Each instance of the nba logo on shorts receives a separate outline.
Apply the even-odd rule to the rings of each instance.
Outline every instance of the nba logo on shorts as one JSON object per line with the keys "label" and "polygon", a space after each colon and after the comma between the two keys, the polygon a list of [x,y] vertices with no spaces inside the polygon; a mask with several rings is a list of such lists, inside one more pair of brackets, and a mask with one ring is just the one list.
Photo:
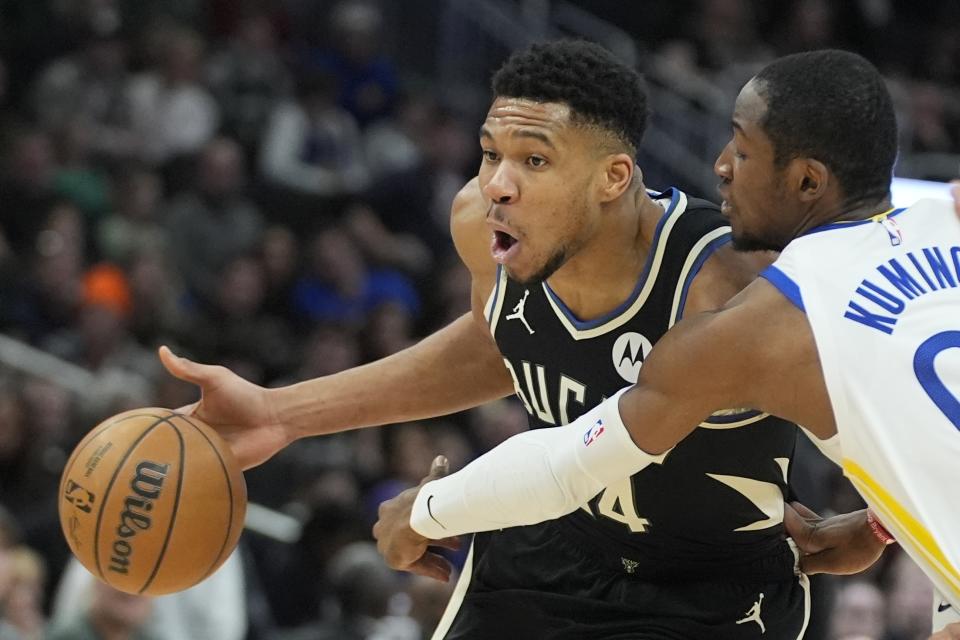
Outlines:
{"label": "nba logo on shorts", "polygon": [[588,446],[596,440],[605,431],[605,427],[603,425],[602,420],[598,420],[583,436],[584,445]]}

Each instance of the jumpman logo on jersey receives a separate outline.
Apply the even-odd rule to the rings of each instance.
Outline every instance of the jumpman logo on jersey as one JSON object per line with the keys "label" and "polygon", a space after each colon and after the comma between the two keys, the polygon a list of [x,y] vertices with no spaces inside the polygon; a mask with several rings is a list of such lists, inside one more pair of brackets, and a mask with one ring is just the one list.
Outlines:
{"label": "jumpman logo on jersey", "polygon": [[765,634],[765,625],[760,617],[761,609],[761,604],[764,597],[764,593],[759,593],[759,599],[753,604],[752,608],[745,613],[745,617],[736,621],[737,625],[749,622],[755,622],[760,626],[761,634]]}
{"label": "jumpman logo on jersey", "polygon": [[532,329],[524,316],[525,304],[527,298],[529,294],[529,290],[525,290],[524,296],[516,305],[513,310],[513,313],[504,317],[508,320],[515,319],[519,319],[531,335],[535,333],[533,329]]}

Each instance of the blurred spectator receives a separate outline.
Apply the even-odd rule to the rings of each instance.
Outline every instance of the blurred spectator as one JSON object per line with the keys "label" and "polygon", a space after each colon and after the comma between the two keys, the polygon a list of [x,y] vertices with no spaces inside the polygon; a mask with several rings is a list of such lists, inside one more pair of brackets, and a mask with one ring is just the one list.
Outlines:
{"label": "blurred spectator", "polygon": [[45,578],[44,561],[36,552],[25,546],[17,546],[10,553],[12,560],[12,583],[5,598],[0,597],[0,608],[5,609],[7,620],[16,630],[21,640],[43,640],[46,622],[43,613],[43,598]]}
{"label": "blurred spectator", "polygon": [[240,255],[255,251],[260,241],[264,223],[257,208],[245,195],[245,163],[241,148],[231,139],[219,138],[206,145],[200,158],[195,188],[175,198],[169,205],[165,214],[165,222],[176,267],[184,277],[189,289],[202,298],[212,299],[217,289],[217,277],[231,260]]}
{"label": "blurred spectator", "polygon": [[14,135],[10,149],[4,156],[4,169],[0,185],[0,191],[3,195],[3,206],[0,210],[0,228],[11,249],[20,257],[26,256],[31,248],[55,193],[55,178],[57,170],[51,139],[45,132],[38,130],[22,130]]}
{"label": "blurred spectator", "polygon": [[40,75],[33,92],[34,108],[40,122],[48,131],[64,130],[74,122],[85,130],[95,155],[111,163],[131,157],[138,153],[139,141],[132,128],[134,113],[128,89],[127,44],[119,25],[106,22],[91,27],[78,52],[69,54],[52,62]]}
{"label": "blurred spectator", "polygon": [[[295,627],[314,621],[323,614],[321,604],[331,588],[326,578],[331,561],[341,549],[354,542],[369,539],[370,524],[362,516],[356,502],[348,503],[338,497],[331,497],[307,506],[308,515],[304,522],[301,537],[292,548],[283,548],[283,554],[268,546],[259,563],[268,597],[280,627]],[[289,585],[297,585],[297,589],[290,589]],[[270,637],[281,639],[278,633]]]}
{"label": "blurred spectator", "polygon": [[416,341],[413,336],[414,320],[409,308],[395,302],[386,302],[371,310],[364,330],[365,340],[365,349],[367,360],[373,361],[386,357],[413,345]]}
{"label": "blurred spectator", "polygon": [[901,550],[897,549],[897,553],[890,563],[888,600],[887,607],[887,640],[926,640],[931,632],[931,615],[933,599],[933,592],[930,582],[909,556]]}
{"label": "blurred spectator", "polygon": [[16,544],[18,535],[16,524],[11,514],[0,503],[0,640],[19,640],[19,634],[16,628],[11,625],[7,617],[6,605],[14,580],[14,559],[13,550]]}
{"label": "blurred spectator", "polygon": [[444,255],[451,245],[449,230],[450,206],[456,193],[476,171],[480,160],[479,148],[473,135],[462,121],[451,113],[441,112],[432,121],[427,135],[422,143],[423,155],[419,163],[412,168],[381,176],[366,192],[364,198],[391,232],[398,234],[411,234],[425,244],[434,255]]}
{"label": "blurred spectator", "polygon": [[241,19],[225,47],[211,58],[207,71],[208,83],[216,98],[223,114],[225,133],[234,137],[247,149],[254,150],[273,104],[291,91],[292,80],[285,66],[279,49],[273,24],[267,14],[253,13]]}
{"label": "blurred spectator", "polygon": [[150,597],[123,593],[98,580],[91,580],[85,589],[90,594],[90,602],[84,607],[72,612],[70,616],[54,621],[47,640],[160,640],[159,636],[154,635],[147,630],[147,622],[153,609],[154,604]]}
{"label": "blurred spectator", "polygon": [[868,582],[858,580],[843,585],[838,591],[832,614],[830,640],[853,640],[860,638],[881,640],[885,626],[885,597],[877,586]]}
{"label": "blurred spectator", "polygon": [[912,151],[921,152],[935,152],[948,153],[960,147],[960,103],[955,96],[950,96],[943,88],[928,82],[917,82],[912,84],[909,94],[911,112],[910,117],[912,128]]}
{"label": "blurred spectator", "polygon": [[159,376],[160,370],[154,356],[136,343],[129,331],[129,321],[132,310],[132,300],[129,283],[124,272],[114,265],[102,263],[93,267],[83,276],[81,302],[76,326],[52,336],[47,340],[47,349],[56,355],[94,372],[117,370],[127,377],[131,386],[145,386],[147,381]]}
{"label": "blurred spectator", "polygon": [[91,161],[91,129],[78,120],[72,120],[58,130],[55,141],[59,158],[59,169],[55,177],[55,189],[58,195],[75,204],[84,215],[92,229],[109,210],[112,185],[107,174],[102,168]]}
{"label": "blurred spectator", "polygon": [[387,567],[372,542],[356,542],[341,549],[331,562],[326,576],[332,589],[320,621],[276,636],[281,640],[419,640],[419,630],[416,624],[407,617],[390,615],[390,603],[392,598],[401,591],[397,574]]}
{"label": "blurred spectator", "polygon": [[263,234],[260,246],[260,255],[263,265],[266,283],[264,310],[273,315],[291,322],[295,320],[292,304],[292,292],[300,263],[300,249],[298,237],[286,226],[276,225],[267,228]]}
{"label": "blurred spectator", "polygon": [[455,572],[451,577],[449,582],[445,583],[418,575],[411,576],[406,585],[406,592],[410,598],[410,616],[419,626],[422,640],[430,638],[441,620],[457,583],[458,577]]}
{"label": "blurred spectator", "polygon": [[751,65],[761,63],[770,59],[772,55],[760,38],[753,4],[748,0],[700,0],[698,9],[692,13],[693,21],[693,40],[698,52],[697,58],[699,66],[706,70],[719,70],[739,65]]}
{"label": "blurred spectator", "polygon": [[139,250],[125,262],[132,303],[132,308],[128,329],[141,345],[150,346],[182,336],[188,329],[192,315],[180,274],[173,268],[171,255],[158,247],[144,248]]}
{"label": "blurred spectator", "polygon": [[243,640],[247,629],[247,619],[245,608],[246,589],[240,552],[235,550],[219,569],[198,585],[176,593],[152,598],[121,593],[98,580],[73,558],[69,564],[58,587],[51,624],[54,630],[50,635],[51,640],[112,640],[116,638],[128,638],[132,640],[183,640],[189,638],[208,640]]}
{"label": "blurred spectator", "polygon": [[105,259],[118,264],[126,264],[140,251],[151,249],[166,250],[169,243],[166,230],[158,222],[158,209],[163,197],[163,187],[160,177],[154,172],[142,167],[132,167],[123,172],[115,182],[114,211],[97,224],[96,241],[100,255]]}
{"label": "blurred spectator", "polygon": [[266,275],[262,262],[252,255],[240,255],[229,261],[217,279],[217,288],[212,299],[203,306],[204,312],[191,329],[189,340],[193,342],[195,351],[213,362],[245,360],[247,370],[260,373],[252,379],[260,381],[268,380],[290,370],[294,351],[289,328],[281,319],[263,312],[266,293]]}
{"label": "blurred spectator", "polygon": [[368,268],[349,236],[338,226],[330,226],[316,233],[307,241],[305,268],[294,289],[294,302],[296,310],[312,321],[360,325],[370,312],[385,302],[396,302],[415,316],[419,311],[419,298],[411,282],[396,271]]}
{"label": "blurred spectator", "polygon": [[393,233],[389,231],[375,211],[368,205],[357,203],[347,208],[344,214],[344,224],[357,246],[372,263],[384,266],[394,267],[412,275],[422,275],[432,266],[433,258],[430,250],[422,240],[412,233]]}
{"label": "blurred spectator", "polygon": [[[333,7],[327,21],[317,24],[329,25],[329,34],[319,34],[318,42],[325,43],[303,51],[303,64],[308,74],[318,69],[331,74],[336,78],[339,89],[339,104],[351,114],[362,127],[393,112],[399,89],[399,81],[393,61],[382,52],[382,44],[384,40],[383,15],[375,4],[362,0],[344,0]],[[332,47],[323,46],[332,42]]]}
{"label": "blurred spectator", "polygon": [[332,374],[352,368],[360,363],[360,349],[355,336],[349,329],[327,324],[323,324],[316,327],[307,339],[302,351],[302,363],[295,376],[296,381],[301,381]]}
{"label": "blurred spectator", "polygon": [[195,33],[182,28],[172,28],[161,32],[162,48],[158,68],[149,69],[132,80],[129,89],[136,134],[141,142],[141,159],[154,165],[162,165],[179,156],[197,153],[214,137],[220,119],[218,107],[213,97],[200,83],[204,41]]}
{"label": "blurred spectator", "polygon": [[297,194],[321,197],[333,197],[356,193],[366,186],[368,176],[363,162],[359,129],[353,117],[335,103],[336,87],[334,76],[318,73],[299,79],[297,90],[297,99],[279,104],[271,114],[263,139],[260,154],[260,169],[269,183]]}
{"label": "blurred spectator", "polygon": [[438,109],[436,102],[432,97],[422,93],[415,93],[402,97],[395,115],[376,121],[364,130],[364,149],[367,165],[374,179],[386,175],[412,169],[420,163],[423,155],[422,143],[428,139],[431,127],[437,115]]}

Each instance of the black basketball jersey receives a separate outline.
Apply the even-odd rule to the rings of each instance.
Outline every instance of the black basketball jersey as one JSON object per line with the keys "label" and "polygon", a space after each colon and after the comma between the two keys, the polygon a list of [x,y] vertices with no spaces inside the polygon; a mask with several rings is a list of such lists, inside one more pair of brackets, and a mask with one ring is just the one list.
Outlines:
{"label": "black basketball jersey", "polygon": [[[784,556],[783,501],[786,494],[788,471],[797,436],[796,426],[776,418],[741,409],[720,413],[698,427],[658,465],[653,465],[605,490],[584,507],[557,522],[573,536],[614,556],[625,572],[652,579],[728,576],[771,555]],[[655,196],[667,209],[658,224],[645,267],[629,299],[606,317],[588,321],[578,321],[546,283],[526,286],[510,280],[502,269],[485,309],[488,323],[513,379],[518,396],[528,411],[531,429],[565,425],[636,379],[641,365],[654,344],[682,315],[690,284],[707,258],[730,239],[729,228],[715,205],[672,189]]]}

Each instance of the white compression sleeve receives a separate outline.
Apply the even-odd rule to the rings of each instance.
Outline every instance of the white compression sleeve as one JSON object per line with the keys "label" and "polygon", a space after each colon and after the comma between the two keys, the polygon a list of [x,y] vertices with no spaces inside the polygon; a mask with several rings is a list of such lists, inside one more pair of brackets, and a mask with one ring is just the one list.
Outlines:
{"label": "white compression sleeve", "polygon": [[635,445],[620,417],[618,403],[624,389],[566,426],[532,430],[512,437],[452,475],[427,483],[418,494],[411,512],[410,526],[429,539],[538,523],[563,516],[579,508],[610,484],[632,475],[652,463],[661,463],[669,452],[658,455],[647,454]]}

